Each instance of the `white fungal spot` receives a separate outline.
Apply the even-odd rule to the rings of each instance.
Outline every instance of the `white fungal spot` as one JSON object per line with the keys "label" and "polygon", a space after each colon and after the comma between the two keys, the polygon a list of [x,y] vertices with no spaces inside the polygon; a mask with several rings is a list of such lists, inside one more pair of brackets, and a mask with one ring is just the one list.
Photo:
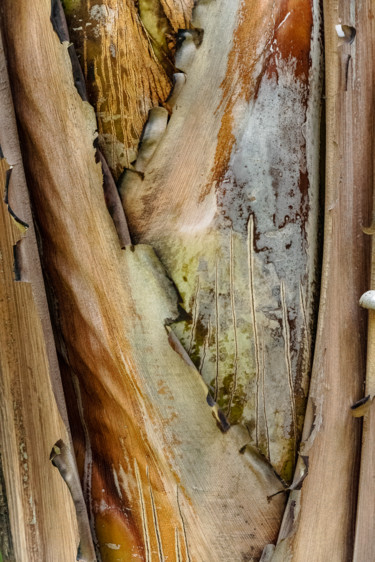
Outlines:
{"label": "white fungal spot", "polygon": [[359,303],[363,308],[375,310],[375,290],[370,290],[366,292],[361,296]]}
{"label": "white fungal spot", "polygon": [[114,33],[115,21],[115,15],[116,17],[115,10],[105,5],[93,5],[90,11],[90,15],[91,19],[95,20],[98,24],[93,30],[95,36],[98,37],[100,34],[100,27],[104,28],[105,32],[111,35]]}
{"label": "white fungal spot", "polygon": [[119,550],[121,546],[120,544],[116,545],[118,544],[109,543],[105,543],[105,545],[109,548],[113,550]]}
{"label": "white fungal spot", "polygon": [[108,510],[109,506],[102,498],[99,505],[99,510],[101,514],[107,510]]}
{"label": "white fungal spot", "polygon": [[30,525],[35,525],[36,523],[36,514],[35,503],[34,503],[32,495],[30,495],[29,500],[29,504],[32,511],[32,516],[33,514],[31,521],[30,520]]}
{"label": "white fungal spot", "polygon": [[121,499],[122,497],[122,495],[121,490],[117,473],[114,467],[112,467],[114,480],[115,486],[118,494]]}
{"label": "white fungal spot", "polygon": [[345,34],[341,24],[339,24],[335,26],[338,37],[343,38],[345,37]]}

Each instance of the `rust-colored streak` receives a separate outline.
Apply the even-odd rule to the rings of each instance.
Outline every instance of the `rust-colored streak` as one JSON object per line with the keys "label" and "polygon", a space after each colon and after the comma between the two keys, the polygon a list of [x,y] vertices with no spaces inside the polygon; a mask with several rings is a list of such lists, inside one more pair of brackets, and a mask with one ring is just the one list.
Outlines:
{"label": "rust-colored streak", "polygon": [[[113,222],[104,204],[101,166],[95,163],[93,126],[87,115],[88,107],[79,98],[73,83],[65,46],[60,44],[52,30],[49,18],[50,0],[41,0],[37,8],[27,0],[3,0],[1,25],[6,41],[15,102],[23,144],[23,154],[36,221],[39,229],[44,267],[58,305],[52,308],[56,330],[62,338],[57,342],[65,374],[72,377],[70,395],[75,394],[74,420],[79,419],[81,430],[77,431],[80,471],[87,507],[103,561],[128,560],[135,555],[147,562],[162,550],[165,559],[174,560],[177,552],[180,560],[237,560],[246,547],[253,557],[259,557],[264,544],[275,540],[283,501],[278,498],[268,504],[266,499],[276,486],[274,474],[257,456],[237,454],[243,435],[234,428],[224,437],[217,429],[206,400],[206,388],[202,387],[199,373],[187,366],[169,346],[162,320],[176,314],[164,287],[166,280],[154,254],[152,260],[143,245],[121,251]],[[160,299],[149,286],[147,277],[160,288]],[[165,393],[156,395],[158,386],[154,379],[164,381]],[[177,530],[176,544],[168,538]],[[167,403],[168,395],[173,396],[173,406]],[[20,18],[13,18],[15,9]],[[243,517],[236,503],[244,510]]]}
{"label": "rust-colored streak", "polygon": [[268,63],[267,74],[270,75],[276,71],[275,62],[276,58],[287,60],[291,57],[294,59],[296,65],[294,75],[302,81],[307,82],[309,67],[310,64],[309,59],[311,35],[311,31],[313,22],[312,13],[312,8],[310,0],[285,0],[280,7],[280,11],[276,20],[275,31],[273,42],[276,47]]}
{"label": "rust-colored streak", "polygon": [[256,6],[244,0],[238,15],[239,23],[234,35],[233,46],[228,58],[227,70],[225,78],[221,85],[223,92],[222,103],[226,104],[225,110],[222,117],[213,170],[213,178],[217,183],[224,178],[235,142],[234,129],[234,108],[240,99],[248,102],[256,96],[260,83],[264,76],[270,77],[277,73],[276,62],[282,60],[288,61],[291,57],[295,62],[295,77],[307,85],[310,60],[310,44],[313,21],[311,0],[285,0],[276,5],[272,2],[260,3]]}
{"label": "rust-colored streak", "polygon": [[[81,114],[73,111],[76,121],[69,114],[71,103],[77,103],[69,66],[61,54],[63,49],[53,34],[46,1],[40,11],[21,1],[17,7],[22,15],[18,21],[18,33],[8,17],[13,10],[5,5],[2,31],[7,30],[6,43],[10,58],[13,91],[19,119],[22,124],[21,136],[33,207],[43,246],[43,265],[54,292],[50,299],[56,330],[59,335],[58,347],[64,375],[72,379],[66,385],[72,424],[80,423],[80,428],[74,428],[80,473],[92,527],[99,543],[103,560],[110,560],[105,543],[114,541],[113,537],[119,537],[120,549],[112,552],[122,560],[128,560],[131,552],[144,559],[145,546],[135,484],[136,474],[130,460],[137,457],[141,482],[147,482],[146,462],[156,501],[164,520],[183,533],[178,515],[164,486],[177,485],[173,475],[163,479],[159,467],[162,463],[146,435],[145,418],[152,420],[152,407],[136,382],[137,370],[128,338],[124,335],[123,318],[116,317],[111,304],[111,292],[120,289],[123,283],[114,265],[121,259],[120,251],[113,242],[113,226],[107,210],[102,208],[103,199],[100,165],[96,165],[92,138],[81,135],[86,123]],[[38,58],[25,64],[24,53],[38,51],[39,46],[49,74],[47,80],[38,80],[34,89],[27,86],[25,76],[19,69],[28,66],[28,76],[38,75]],[[59,90],[49,90],[57,83],[71,84],[71,88],[57,100]],[[76,138],[77,151],[66,150],[61,139]],[[153,517],[151,499],[147,496],[144,503],[147,520],[151,522]],[[114,472],[121,475],[121,465],[128,481],[117,488]],[[31,124],[35,116],[45,133],[42,143],[37,128]],[[158,549],[156,534],[150,532],[149,543],[152,550]],[[166,555],[173,560],[174,544],[163,548]],[[36,19],[42,28],[40,34],[31,31]],[[137,313],[129,302],[128,318],[136,317]],[[50,43],[39,45],[39,36],[48,36]],[[72,203],[76,209],[72,215],[66,210]],[[133,396],[142,397],[142,410]],[[72,199],[73,193],[81,192],[74,205]],[[67,72],[66,82],[60,79],[62,72]],[[117,435],[115,440],[108,439],[108,435]],[[51,159],[51,145],[56,152]],[[44,190],[48,184],[48,197]],[[121,333],[121,345],[117,340]]]}
{"label": "rust-colored streak", "polygon": [[99,135],[99,145],[116,179],[135,159],[139,140],[150,109],[164,103],[169,95],[172,85],[172,76],[175,69],[173,63],[178,29],[189,27],[193,0],[161,2],[159,7],[155,1],[155,27],[157,23],[157,18],[161,18],[165,29],[166,43],[158,49],[154,39],[142,21],[137,3],[132,0],[121,2],[117,0],[102,1],[92,0],[82,0],[69,8],[67,3],[66,10],[70,34],[79,56],[84,72],[89,101],[94,105],[97,114]]}

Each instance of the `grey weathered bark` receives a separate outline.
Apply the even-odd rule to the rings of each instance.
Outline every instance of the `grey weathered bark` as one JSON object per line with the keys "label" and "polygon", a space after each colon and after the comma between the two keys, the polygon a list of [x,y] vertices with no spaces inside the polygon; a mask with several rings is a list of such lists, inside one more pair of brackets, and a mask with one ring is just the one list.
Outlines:
{"label": "grey weathered bark", "polygon": [[[361,420],[352,418],[349,407],[361,397],[365,357],[365,315],[356,302],[368,287],[369,243],[360,228],[370,223],[373,161],[373,80],[368,79],[374,46],[371,6],[366,2],[355,7],[331,0],[324,3],[326,54],[326,181],[323,267],[318,326],[308,406],[299,448],[311,365],[318,278],[319,141],[321,70],[319,5],[313,2],[200,1],[191,14],[191,1],[159,0],[92,2],[64,1],[70,28],[84,71],[81,75],[58,2],[52,2],[54,32],[50,22],[50,1],[2,0],[1,19],[27,177],[37,227],[75,453],[98,560],[187,560],[338,561],[372,559],[373,506],[367,484],[372,477],[371,400],[353,411],[366,414],[357,523],[355,532]],[[60,438],[70,442],[54,347],[51,343],[48,314],[42,313],[43,332],[35,304],[45,307],[33,229],[18,247],[22,279],[32,281],[31,287],[11,281],[12,244],[17,240],[4,208],[0,220],[5,298],[0,304],[0,318],[9,331],[1,331],[3,387],[1,449],[13,542],[7,560],[73,560],[78,536],[70,499],[47,460],[52,445]],[[19,156],[14,161],[15,126],[3,81],[0,98],[1,144],[8,162],[14,165],[12,207],[32,225]],[[51,455],[67,479],[75,460],[58,440]],[[122,200],[130,225],[132,245],[110,171],[117,180],[126,165],[127,172],[120,180]],[[84,522],[86,515],[78,482],[73,473],[73,497]],[[372,396],[372,328],[370,323],[367,392]],[[80,559],[93,560],[89,539]],[[182,45],[173,64],[179,26]],[[292,485],[285,513],[286,482]],[[151,108],[139,150],[137,144]],[[2,61],[0,79],[7,75]]]}
{"label": "grey weathered bark", "polygon": [[[309,457],[308,472],[301,489],[291,492],[273,561],[292,560],[298,562],[308,559],[312,561],[331,560],[339,562],[353,559],[359,466],[361,423],[352,417],[350,406],[363,396],[366,346],[366,314],[358,306],[359,296],[368,289],[369,269],[369,240],[361,229],[370,223],[373,175],[373,121],[374,82],[369,76],[369,53],[373,52],[374,39],[368,14],[371,9],[370,3],[354,4],[332,0],[324,4],[325,31],[326,163],[324,235],[323,263],[318,327],[308,405],[300,454]],[[357,547],[369,548],[363,534]],[[364,530],[361,523],[356,533],[360,536]],[[365,556],[361,560],[372,559]]]}
{"label": "grey weathered bark", "polygon": [[186,82],[177,98],[165,133],[145,164],[142,147],[135,168],[142,157],[141,174],[128,170],[121,184],[123,203],[134,239],[153,246],[179,291],[181,304],[187,315],[173,327],[230,422],[247,428],[250,440],[286,481],[291,482],[303,421],[311,364],[311,351],[319,267],[317,259],[319,195],[319,137],[321,93],[320,9],[318,3],[300,2],[292,8],[288,3],[258,2],[254,4],[222,1],[199,3],[193,13],[193,26],[204,30],[202,43],[197,48],[192,40],[186,40],[179,53],[179,68],[186,72]]}

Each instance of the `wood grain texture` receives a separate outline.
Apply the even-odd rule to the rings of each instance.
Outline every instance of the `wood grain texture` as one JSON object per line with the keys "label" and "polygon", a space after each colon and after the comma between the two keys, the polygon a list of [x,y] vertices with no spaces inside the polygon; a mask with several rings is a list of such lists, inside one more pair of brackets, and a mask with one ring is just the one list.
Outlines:
{"label": "wood grain texture", "polygon": [[[360,562],[363,560],[370,560],[374,558],[375,552],[373,543],[375,510],[374,503],[374,493],[373,488],[375,464],[374,445],[374,408],[372,403],[363,420],[363,426],[361,456],[361,464],[359,478],[359,490],[357,508],[353,562]],[[369,316],[367,356],[366,379],[366,386],[365,393],[370,396],[372,401],[375,392],[374,375],[374,340],[375,336],[374,331],[375,315],[374,311],[370,311]],[[374,277],[372,272],[372,287],[374,287]]]}
{"label": "wood grain texture", "polygon": [[80,59],[86,82],[89,100],[95,107],[98,122],[99,144],[113,174],[116,179],[136,158],[139,140],[150,109],[166,101],[171,91],[175,69],[174,56],[178,30],[189,28],[193,0],[141,0],[137,3],[132,0],[99,0],[65,0],[64,5],[71,37]]}
{"label": "wood grain texture", "polygon": [[[374,423],[375,425],[373,398],[375,394],[375,315],[374,311],[370,309],[368,319],[366,382],[364,396],[370,395],[371,404],[363,420],[360,478],[357,508],[355,539],[353,561],[358,562],[375,559],[375,547],[373,539],[375,530],[375,492],[374,488],[375,470]],[[357,45],[362,61],[362,75],[365,81],[364,86],[365,90],[362,95],[359,108],[365,107],[365,114],[369,121],[365,128],[366,140],[366,150],[368,171],[367,186],[370,191],[371,177],[374,188],[374,168],[375,146],[374,128],[375,72],[375,13],[374,6],[370,1],[363,5],[362,10],[357,12],[355,22],[350,21],[355,27],[357,32],[356,37]],[[372,235],[371,266],[371,276],[369,289],[375,290],[375,251],[374,240]],[[373,196],[372,205],[372,226],[374,225],[375,209],[375,200]]]}
{"label": "wood grain texture", "polygon": [[[12,105],[2,42],[0,37],[0,142],[2,153],[0,164],[0,356],[0,436],[2,467],[2,486],[6,491],[11,536],[7,536],[8,548],[0,550],[1,559],[8,562],[29,562],[74,560],[77,554],[78,538],[74,507],[64,482],[48,460],[52,444],[59,438],[70,440],[64,422],[66,415],[48,311],[19,146],[14,111]],[[8,177],[7,195],[8,206],[3,200]],[[26,233],[23,223],[30,225]],[[23,222],[14,219],[17,215]]]}
{"label": "wood grain texture", "polygon": [[290,482],[302,427],[310,369],[311,340],[314,324],[313,312],[317,270],[317,243],[319,136],[321,67],[319,7],[308,0],[296,2],[199,2],[194,10],[193,25],[204,30],[203,41],[199,47],[188,33],[175,62],[186,74],[186,82],[176,100],[166,131],[141,175],[129,171],[121,183],[121,194],[134,240],[151,243],[178,289],[182,306],[186,312],[184,321],[175,325],[175,330],[217,401],[232,423],[241,423],[247,428],[251,441],[271,462],[277,472]]}
{"label": "wood grain texture", "polygon": [[[370,224],[373,177],[373,80],[369,76],[373,37],[369,30],[372,24],[370,3],[364,2],[360,4],[330,0],[324,4],[326,69],[326,177],[324,255],[318,329],[313,368],[301,453],[309,458],[309,469],[301,490],[292,492],[289,501],[275,554],[271,561],[318,562],[325,560],[340,562],[353,560],[354,533],[359,467],[361,421],[352,417],[350,406],[362,397],[365,366],[366,340],[366,312],[358,307],[359,296],[368,289],[369,269],[369,239],[362,231],[362,226]],[[338,37],[335,26],[341,24],[354,26],[358,33],[351,44]],[[357,560],[371,560],[372,556],[364,555]],[[366,539],[362,546],[367,549]]]}
{"label": "wood grain texture", "polygon": [[[9,65],[33,207],[40,234],[44,269],[52,295],[51,306],[56,326],[61,365],[65,379],[76,454],[97,551],[104,561],[138,559],[149,561],[174,560],[179,561],[258,560],[265,543],[276,539],[285,500],[279,495],[268,501],[267,497],[282,486],[268,463],[250,446],[248,432],[238,425],[223,433],[224,418],[207,394],[207,388],[199,373],[184,356],[177,340],[165,326],[178,316],[176,292],[151,247],[140,244],[122,251],[112,220],[104,203],[101,166],[95,162],[94,142],[96,125],[92,107],[80,99],[73,83],[71,66],[66,45],[61,45],[50,24],[50,1],[43,0],[36,6],[25,0],[3,0],[3,34],[10,53]],[[15,21],[14,10],[20,15]]]}

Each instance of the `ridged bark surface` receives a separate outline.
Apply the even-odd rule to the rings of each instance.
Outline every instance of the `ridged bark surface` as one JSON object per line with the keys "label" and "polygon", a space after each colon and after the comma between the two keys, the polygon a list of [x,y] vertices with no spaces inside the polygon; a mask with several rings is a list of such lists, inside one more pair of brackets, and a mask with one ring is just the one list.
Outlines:
{"label": "ridged bark surface", "polygon": [[0,559],[5,562],[29,562],[75,560],[79,540],[73,504],[63,481],[49,461],[50,448],[59,437],[68,442],[67,420],[43,281],[19,144],[2,42],[0,37],[0,271],[0,448],[2,468],[0,472]]}
{"label": "ridged bark surface", "polygon": [[71,37],[80,59],[87,87],[89,99],[95,108],[98,122],[99,144],[116,179],[136,158],[140,137],[150,109],[165,104],[173,85],[173,75],[176,71],[174,60],[178,29],[189,29],[193,0],[103,0],[64,0],[64,5]]}
{"label": "ridged bark surface", "polygon": [[291,480],[303,422],[310,371],[318,276],[319,142],[321,79],[321,35],[319,5],[308,0],[297,2],[218,2],[199,2],[193,13],[193,26],[205,30],[200,47],[188,36],[177,56],[179,67],[186,72],[186,83],[175,100],[170,120],[153,153],[144,161],[142,147],[135,167],[143,173],[128,171],[121,184],[123,204],[134,240],[152,244],[178,289],[181,305],[187,314],[174,328],[207,384],[211,393],[231,422],[246,427],[251,443],[258,448],[285,480]]}
{"label": "ridged bark surface", "polygon": [[[372,25],[370,2],[355,3],[330,0],[324,4],[326,111],[326,163],[324,241],[320,307],[309,400],[300,452],[308,466],[307,471],[301,462],[297,472],[306,475],[301,488],[292,492],[286,510],[273,562],[320,562],[327,559],[336,562],[353,560],[359,469],[361,421],[352,417],[351,406],[363,396],[366,355],[366,312],[359,308],[359,298],[369,287],[370,239],[361,229],[371,223],[373,172],[373,114],[374,92],[372,51],[374,38],[370,31]],[[373,519],[363,521],[359,517],[357,550],[364,555],[357,560],[369,560],[366,535]],[[363,493],[368,497],[373,484],[363,491],[359,506],[362,511]]]}
{"label": "ridged bark surface", "polygon": [[[270,466],[249,443],[248,431],[239,426],[229,428],[224,415],[208,395],[207,386],[167,324],[178,316],[176,292],[151,247],[143,244],[122,249],[104,200],[102,169],[95,159],[94,139],[96,126],[93,108],[81,100],[75,88],[66,44],[61,44],[50,23],[50,1],[42,0],[37,7],[25,0],[4,0],[2,27],[6,42],[15,105],[20,126],[24,158],[35,217],[40,235],[44,269],[50,290],[50,299],[78,464],[98,555],[105,561],[138,558],[146,560],[249,560],[259,558],[263,545],[276,539],[285,500],[279,495],[268,501],[267,497],[280,489],[281,484]],[[19,16],[17,20],[12,17],[16,9]]]}

